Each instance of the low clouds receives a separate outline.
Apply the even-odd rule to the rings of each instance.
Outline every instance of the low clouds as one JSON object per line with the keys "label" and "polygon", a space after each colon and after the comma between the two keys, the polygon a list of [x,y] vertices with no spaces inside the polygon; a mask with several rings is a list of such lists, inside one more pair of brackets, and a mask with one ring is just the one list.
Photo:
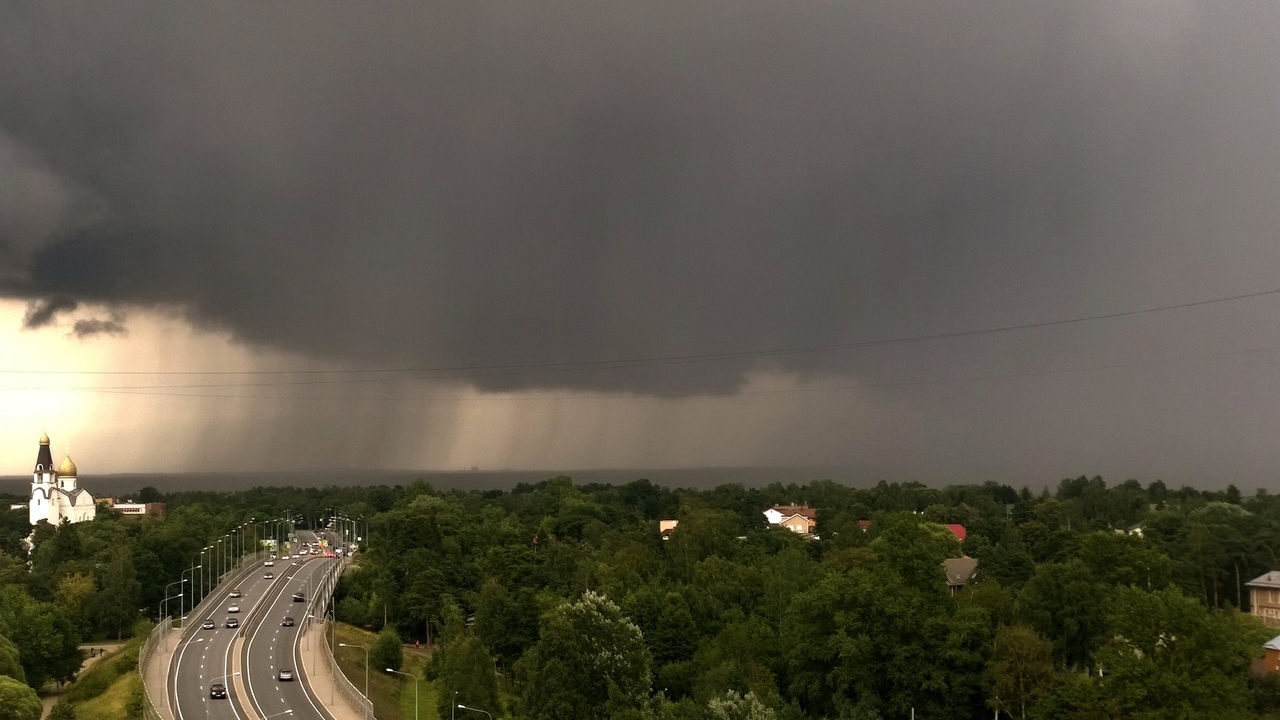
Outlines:
{"label": "low clouds", "polygon": [[[1278,8],[1198,3],[1105,2],[1067,3],[901,1],[892,3],[648,2],[608,3],[562,0],[548,3],[312,5],[10,2],[0,12],[0,135],[0,184],[24,201],[0,203],[0,293],[34,302],[27,326],[36,327],[79,302],[167,309],[251,343],[356,366],[471,366],[633,358],[805,345],[1034,320],[1274,285],[1279,93],[1275,85]],[[752,370],[878,377],[909,369],[936,370],[929,359],[819,353],[622,371],[493,373],[473,381],[488,390],[562,387],[661,394],[738,389]],[[122,331],[119,318],[77,321],[78,334]],[[1205,239],[1239,248],[1205,262]]]}
{"label": "low clouds", "polygon": [[59,313],[75,310],[80,304],[70,296],[54,296],[33,301],[28,306],[22,322],[24,329],[37,329],[51,324]]}

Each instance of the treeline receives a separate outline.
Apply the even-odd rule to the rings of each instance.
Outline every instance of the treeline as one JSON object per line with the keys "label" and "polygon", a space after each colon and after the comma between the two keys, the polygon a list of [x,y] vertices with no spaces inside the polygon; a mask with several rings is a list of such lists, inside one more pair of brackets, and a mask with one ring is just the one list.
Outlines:
{"label": "treeline", "polygon": [[[339,585],[338,619],[436,648],[430,668],[439,698],[521,718],[661,718],[699,720],[798,718],[987,717],[995,710],[1013,718],[1275,717],[1280,695],[1274,678],[1254,676],[1249,667],[1272,634],[1249,615],[1246,581],[1276,567],[1280,540],[1280,496],[1178,489],[1081,477],[1062,481],[1055,492],[1035,493],[992,483],[936,489],[913,483],[855,489],[829,481],[751,488],[729,485],[703,491],[663,488],[643,480],[619,486],[580,485],[562,477],[508,491],[439,492],[421,480],[404,487],[262,488],[236,493],[147,493],[169,505],[166,517],[122,518],[103,512],[93,523],[36,528],[30,557],[18,543],[30,530],[23,512],[9,512],[0,526],[0,636],[0,676],[9,661],[31,687],[74,675],[82,638],[124,634],[140,616],[156,617],[166,587],[192,566],[201,549],[251,518],[296,517],[300,527],[316,527],[337,511],[368,523],[359,564]],[[817,538],[766,526],[761,511],[775,504],[806,504],[818,510]],[[978,558],[978,576],[961,591],[949,589],[941,561],[963,554]],[[969,530],[962,546],[943,525],[960,523]],[[662,519],[680,520],[667,541],[657,531]]]}
{"label": "treeline", "polygon": [[[936,489],[916,484],[885,484],[860,490],[827,481],[752,489],[728,485],[705,491],[673,490],[641,481],[622,486],[576,486],[566,477],[502,492],[437,492],[421,481],[396,492],[391,508],[373,512],[368,553],[340,587],[339,619],[375,630],[393,626],[405,639],[440,643],[434,671],[443,709],[453,696],[474,707],[501,708],[519,718],[659,717],[666,718],[821,718],[990,717],[994,709],[1013,717],[1076,718],[1151,717],[1258,717],[1276,712],[1275,680],[1255,677],[1249,666],[1273,634],[1249,614],[1245,582],[1274,567],[1280,543],[1280,499],[1262,492],[1244,499],[1236,489],[1210,492],[1081,477],[1039,494],[992,483]],[[818,509],[817,539],[766,526],[761,511],[775,504],[806,504]],[[943,560],[963,553],[979,559],[978,577],[954,595],[942,570]],[[949,522],[969,529],[963,547],[943,526]],[[667,541],[657,531],[661,519],[680,520]]]}

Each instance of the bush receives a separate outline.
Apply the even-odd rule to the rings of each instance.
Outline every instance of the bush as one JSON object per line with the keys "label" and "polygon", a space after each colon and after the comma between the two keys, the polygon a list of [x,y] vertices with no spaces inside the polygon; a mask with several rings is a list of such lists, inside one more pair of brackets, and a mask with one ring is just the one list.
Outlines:
{"label": "bush", "polygon": [[403,648],[398,632],[388,624],[378,635],[374,645],[370,652],[370,662],[380,673],[388,668],[395,670],[400,670],[403,664]]}

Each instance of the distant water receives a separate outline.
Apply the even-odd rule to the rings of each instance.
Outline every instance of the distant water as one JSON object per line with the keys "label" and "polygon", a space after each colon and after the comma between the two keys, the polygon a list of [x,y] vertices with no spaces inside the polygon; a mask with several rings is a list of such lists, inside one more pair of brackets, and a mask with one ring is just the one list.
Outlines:
{"label": "distant water", "polygon": [[[236,491],[262,486],[320,487],[339,486],[406,485],[421,477],[436,488],[469,490],[510,489],[521,483],[535,483],[559,475],[568,475],[578,484],[597,483],[618,485],[644,478],[663,486],[705,489],[728,483],[757,487],[776,482],[804,484],[816,479],[829,479],[856,487],[870,487],[885,478],[850,467],[750,467],[745,468],[623,469],[563,471],[332,471],[305,473],[212,473],[87,475],[80,479],[81,485],[97,496],[129,495],[146,486],[152,486],[163,492],[194,490],[215,491]],[[0,493],[24,495],[29,493],[30,476],[0,476]]]}

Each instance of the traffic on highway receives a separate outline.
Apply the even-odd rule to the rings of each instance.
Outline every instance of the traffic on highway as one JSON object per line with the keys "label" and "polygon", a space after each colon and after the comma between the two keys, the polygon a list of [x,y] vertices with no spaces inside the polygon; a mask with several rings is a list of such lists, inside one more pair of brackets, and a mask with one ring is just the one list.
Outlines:
{"label": "traffic on highway", "polygon": [[[295,545],[279,556],[250,563],[230,575],[217,590],[216,599],[189,616],[172,656],[167,677],[169,699],[175,720],[256,720],[269,717],[287,717],[311,720],[334,720],[315,699],[302,666],[300,644],[305,618],[311,616],[323,578],[334,570],[338,560],[320,551],[301,553],[299,548],[320,547],[317,535],[299,529]],[[319,658],[322,649],[310,648]]]}

